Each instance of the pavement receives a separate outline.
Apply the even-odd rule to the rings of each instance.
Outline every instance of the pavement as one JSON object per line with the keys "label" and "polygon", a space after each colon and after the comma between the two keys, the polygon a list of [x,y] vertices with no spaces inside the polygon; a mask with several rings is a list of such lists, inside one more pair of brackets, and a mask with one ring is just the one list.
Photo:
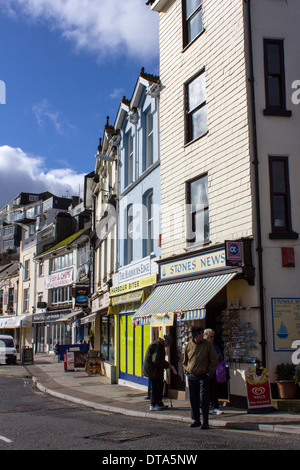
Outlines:
{"label": "pavement", "polygon": [[[187,427],[192,421],[190,415],[190,405],[189,400],[164,398],[164,403],[170,407],[163,411],[150,411],[150,402],[145,399],[146,393],[141,390],[118,384],[111,384],[109,379],[99,375],[89,376],[82,367],[71,371],[65,371],[63,362],[53,362],[53,356],[37,354],[34,359],[34,363],[23,365],[19,363],[14,366],[1,365],[0,370],[0,376],[9,375],[31,378],[35,386],[42,392],[61,399],[94,409],[136,417],[160,420],[178,421],[183,422]],[[255,413],[242,409],[233,408],[224,401],[225,406],[220,407],[222,415],[209,414],[209,423],[211,428],[218,427],[233,429],[296,434],[300,435],[300,413],[275,411],[263,413]]]}

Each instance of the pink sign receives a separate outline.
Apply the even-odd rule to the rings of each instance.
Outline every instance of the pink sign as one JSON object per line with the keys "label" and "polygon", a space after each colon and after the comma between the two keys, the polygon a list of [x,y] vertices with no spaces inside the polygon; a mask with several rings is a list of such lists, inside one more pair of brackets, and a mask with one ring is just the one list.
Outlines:
{"label": "pink sign", "polygon": [[54,273],[48,276],[46,276],[45,281],[45,289],[50,289],[63,286],[70,285],[73,281],[73,268]]}

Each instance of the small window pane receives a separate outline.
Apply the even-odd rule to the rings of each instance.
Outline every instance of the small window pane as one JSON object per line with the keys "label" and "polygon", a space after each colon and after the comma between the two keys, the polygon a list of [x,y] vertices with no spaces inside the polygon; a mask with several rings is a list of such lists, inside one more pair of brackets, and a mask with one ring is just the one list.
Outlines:
{"label": "small window pane", "polygon": [[286,213],[285,204],[285,197],[283,196],[274,196],[274,226],[283,228],[286,227],[286,220],[285,211]]}
{"label": "small window pane", "polygon": [[189,30],[188,39],[190,43],[203,29],[202,20],[202,11],[200,11],[190,20],[189,25]]}
{"label": "small window pane", "polygon": [[191,82],[188,87],[189,99],[189,111],[191,111],[201,104],[206,99],[205,84],[205,78],[204,74],[201,74],[201,75]]}
{"label": "small window pane", "polygon": [[193,114],[192,123],[192,140],[193,140],[207,132],[207,112],[206,105],[199,110]]}
{"label": "small window pane", "polygon": [[202,1],[203,0],[186,0],[186,6],[187,18],[189,18],[196,9],[201,5]]}
{"label": "small window pane", "polygon": [[278,107],[282,106],[281,105],[281,87],[280,78],[278,77],[268,77],[268,102],[269,106]]}
{"label": "small window pane", "polygon": [[190,204],[190,212],[187,219],[187,239],[188,243],[203,243],[209,240],[209,212],[208,189],[208,178],[207,175],[189,183],[189,197],[188,204]]}
{"label": "small window pane", "polygon": [[273,161],[272,169],[273,191],[277,193],[285,193],[286,189],[285,176],[285,166],[283,161]]}
{"label": "small window pane", "polygon": [[207,176],[202,178],[201,178],[191,183],[191,199],[192,209],[195,210],[196,208],[197,204],[201,204],[205,206],[209,205],[208,204],[207,182]]}
{"label": "small window pane", "polygon": [[267,51],[267,64],[269,73],[276,74],[280,74],[281,70],[280,57],[280,49],[279,44],[274,44],[270,43],[272,44],[268,44]]}

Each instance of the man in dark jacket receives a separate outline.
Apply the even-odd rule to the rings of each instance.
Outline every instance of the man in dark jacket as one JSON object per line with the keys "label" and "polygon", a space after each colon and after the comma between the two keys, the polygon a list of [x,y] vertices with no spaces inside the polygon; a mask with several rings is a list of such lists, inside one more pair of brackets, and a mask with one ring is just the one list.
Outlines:
{"label": "man in dark jacket", "polygon": [[168,335],[165,335],[164,338],[160,338],[149,345],[146,351],[143,367],[143,375],[149,378],[151,382],[151,400],[150,411],[156,411],[161,410],[169,408],[163,404],[162,400],[163,392],[164,370],[169,368],[174,369],[165,359],[165,348],[171,344],[173,338]]}
{"label": "man in dark jacket", "polygon": [[[194,326],[191,331],[192,333],[192,340],[185,344],[183,364],[185,371],[188,377],[189,388],[192,417],[195,421],[190,425],[194,427],[202,426],[201,429],[208,429],[209,407],[209,376],[214,373],[219,361],[214,345],[210,342],[203,339],[204,328]],[[203,419],[203,423],[201,426],[200,418],[200,406],[202,410]]]}

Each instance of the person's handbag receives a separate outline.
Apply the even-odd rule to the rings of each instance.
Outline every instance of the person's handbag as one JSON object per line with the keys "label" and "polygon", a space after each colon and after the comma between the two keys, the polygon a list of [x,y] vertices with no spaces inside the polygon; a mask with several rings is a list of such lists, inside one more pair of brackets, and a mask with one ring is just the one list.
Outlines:
{"label": "person's handbag", "polygon": [[218,383],[222,383],[226,382],[226,366],[224,360],[220,360],[216,370],[216,379]]}

